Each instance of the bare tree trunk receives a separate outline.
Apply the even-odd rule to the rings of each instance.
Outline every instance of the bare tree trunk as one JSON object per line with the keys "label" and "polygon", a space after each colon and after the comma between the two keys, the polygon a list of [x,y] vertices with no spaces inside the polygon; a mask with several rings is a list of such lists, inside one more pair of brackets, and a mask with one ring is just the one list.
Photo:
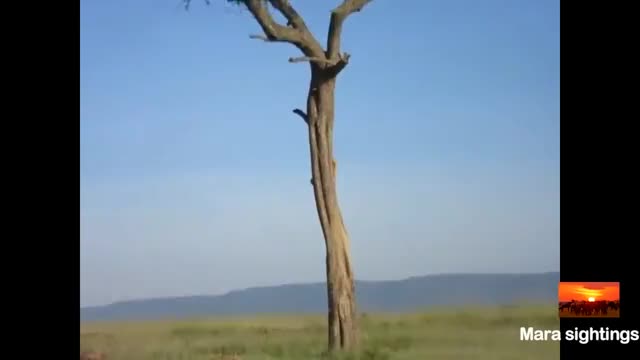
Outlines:
{"label": "bare tree trunk", "polygon": [[326,263],[328,302],[328,326],[329,350],[351,350],[358,344],[359,334],[357,319],[354,278],[351,262],[349,237],[344,224],[337,197],[336,180],[336,162],[333,156],[334,96],[335,92],[336,75],[311,64],[312,76],[307,105],[307,118],[312,169],[312,181],[317,210],[326,245]]}
{"label": "bare tree trunk", "polygon": [[[246,0],[237,2],[245,5],[263,30],[263,34],[250,35],[251,38],[272,42],[289,43],[299,49],[304,56],[288,58],[290,63],[309,62],[312,74],[307,102],[307,112],[295,108],[293,112],[302,117],[308,125],[312,173],[312,181],[317,210],[326,244],[326,265],[329,312],[328,316],[329,330],[329,350],[351,350],[358,344],[359,332],[357,320],[354,279],[350,258],[350,248],[349,239],[338,203],[336,187],[336,164],[333,153],[334,100],[336,77],[348,65],[350,54],[341,51],[341,35],[344,21],[352,14],[360,11],[373,0],[343,0],[331,12],[326,51],[310,31],[303,19],[288,0]],[[271,13],[271,9],[277,10],[287,21],[286,25],[276,21]],[[184,0],[187,8],[191,0]]]}

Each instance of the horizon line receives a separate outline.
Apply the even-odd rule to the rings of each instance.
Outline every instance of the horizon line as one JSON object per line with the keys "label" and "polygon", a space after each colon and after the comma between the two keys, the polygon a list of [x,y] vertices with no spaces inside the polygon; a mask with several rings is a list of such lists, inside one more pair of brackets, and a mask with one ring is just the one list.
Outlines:
{"label": "horizon line", "polygon": [[[166,300],[186,298],[208,297],[225,296],[233,293],[256,289],[302,285],[311,285],[326,284],[326,280],[321,281],[312,281],[306,282],[286,283],[267,285],[256,285],[243,288],[234,289],[219,293],[205,294],[177,295],[172,295],[155,297],[139,298],[125,299],[99,305],[94,305],[80,306],[80,309],[98,308],[103,307],[126,303],[131,303],[155,300]],[[538,275],[559,273],[561,271],[558,270],[554,271],[526,272],[461,272],[439,273],[434,273],[422,275],[415,275],[397,279],[383,279],[361,280],[355,279],[355,282],[379,282],[402,281],[418,278],[426,277],[472,275],[474,276],[483,275]]]}

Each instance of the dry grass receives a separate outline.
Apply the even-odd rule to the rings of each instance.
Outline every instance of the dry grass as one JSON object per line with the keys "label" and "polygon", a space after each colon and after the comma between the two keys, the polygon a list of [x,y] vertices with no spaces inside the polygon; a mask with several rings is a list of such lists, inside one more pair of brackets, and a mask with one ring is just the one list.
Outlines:
{"label": "dry grass", "polygon": [[[321,359],[326,358],[326,316],[316,315],[267,315],[246,317],[225,317],[184,321],[160,321],[81,324],[81,350],[104,352],[109,360],[206,360]],[[358,353],[342,358],[367,360],[438,359],[481,359],[494,360],[543,359],[548,360],[559,359],[559,342],[520,342],[519,331],[521,326],[545,329],[559,329],[557,306],[548,306],[446,309],[408,314],[365,314],[362,319],[363,336],[361,349]]]}

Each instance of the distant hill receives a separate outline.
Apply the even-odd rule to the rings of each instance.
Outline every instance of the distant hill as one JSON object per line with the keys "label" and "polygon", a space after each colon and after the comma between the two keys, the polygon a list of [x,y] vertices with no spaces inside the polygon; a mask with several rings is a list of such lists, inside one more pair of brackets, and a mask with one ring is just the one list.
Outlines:
{"label": "distant hill", "polygon": [[[426,308],[432,306],[478,305],[504,305],[519,302],[555,303],[557,299],[558,272],[531,274],[450,274],[413,277],[404,280],[382,281],[356,281],[357,300],[361,311],[407,311]],[[127,301],[114,303],[110,305],[80,308],[81,321],[127,320],[147,320],[154,319],[264,313],[286,313],[325,312],[327,308],[326,284],[322,283],[310,283],[250,288],[215,296],[195,296]]]}

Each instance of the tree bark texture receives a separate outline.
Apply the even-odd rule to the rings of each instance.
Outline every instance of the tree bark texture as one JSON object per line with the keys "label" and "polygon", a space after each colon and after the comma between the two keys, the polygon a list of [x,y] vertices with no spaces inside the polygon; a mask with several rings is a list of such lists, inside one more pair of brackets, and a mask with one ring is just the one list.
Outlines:
{"label": "tree bark texture", "polygon": [[352,350],[359,343],[354,277],[351,262],[349,237],[343,219],[338,201],[336,182],[336,163],[333,154],[334,99],[336,80],[335,75],[312,64],[312,76],[307,104],[307,114],[313,187],[317,211],[326,244],[326,263],[328,302],[328,328],[329,350]]}

